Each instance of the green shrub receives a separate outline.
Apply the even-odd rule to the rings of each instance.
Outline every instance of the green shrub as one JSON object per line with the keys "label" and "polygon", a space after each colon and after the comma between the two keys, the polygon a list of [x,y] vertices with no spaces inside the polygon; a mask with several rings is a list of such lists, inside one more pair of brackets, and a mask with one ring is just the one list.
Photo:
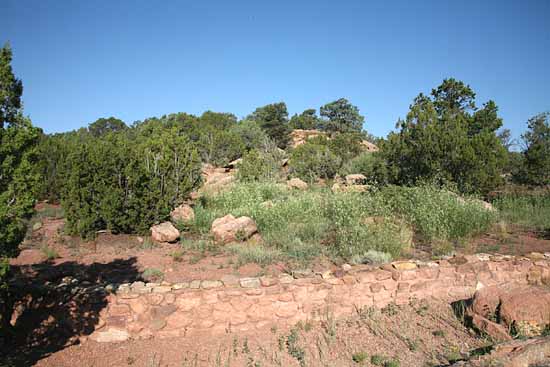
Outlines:
{"label": "green shrub", "polygon": [[356,363],[364,363],[368,358],[368,354],[365,352],[357,352],[352,355],[352,360]]}
{"label": "green shrub", "polygon": [[281,160],[283,159],[283,155],[278,151],[276,145],[271,145],[263,151],[261,151],[254,149],[244,155],[241,163],[238,167],[238,178],[242,181],[272,181],[281,177]]}
{"label": "green shrub", "polygon": [[341,164],[341,159],[336,154],[332,152],[328,146],[315,143],[308,142],[299,146],[292,151],[289,163],[291,174],[309,182],[313,182],[320,178],[327,179],[334,177],[338,170]]}
{"label": "green shrub", "polygon": [[344,164],[340,171],[342,175],[355,174],[363,174],[367,179],[367,184],[384,185],[389,184],[390,176],[387,165],[383,158],[377,152],[364,152]]}
{"label": "green shrub", "polygon": [[63,194],[62,204],[67,216],[67,232],[91,238],[97,230],[108,229],[114,232],[131,233],[146,233],[152,224],[167,218],[171,209],[181,202],[190,191],[197,187],[200,181],[200,163],[196,151],[186,137],[178,135],[175,130],[154,131],[150,136],[140,136],[137,141],[131,141],[129,136],[124,133],[110,134],[99,139],[91,139],[78,146],[67,156],[68,170]]}
{"label": "green shrub", "polygon": [[232,132],[239,136],[242,140],[244,145],[247,150],[260,149],[265,143],[265,141],[269,139],[267,135],[257,122],[249,120],[243,120],[238,123],[231,128],[231,132]]}
{"label": "green shrub", "polygon": [[161,282],[164,278],[164,274],[161,270],[154,268],[148,268],[143,271],[141,277],[142,275],[143,280],[147,282],[157,282],[155,283]]}
{"label": "green shrub", "polygon": [[202,161],[213,164],[217,166],[224,166],[230,162],[242,156],[246,150],[245,144],[240,136],[231,130],[228,131],[224,130],[210,129],[202,132],[198,141],[197,145]]}

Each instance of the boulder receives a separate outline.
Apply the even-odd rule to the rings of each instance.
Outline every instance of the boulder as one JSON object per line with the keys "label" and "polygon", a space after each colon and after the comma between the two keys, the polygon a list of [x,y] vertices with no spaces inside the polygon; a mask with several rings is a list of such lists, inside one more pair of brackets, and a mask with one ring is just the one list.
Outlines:
{"label": "boulder", "polygon": [[257,232],[257,228],[256,224],[252,218],[244,216],[237,218],[231,215],[224,216],[213,221],[211,228],[211,232],[216,243],[225,244],[237,241],[242,241],[247,239]]}
{"label": "boulder", "polygon": [[542,287],[523,285],[512,285],[508,286],[496,286],[484,287],[478,290],[474,295],[472,304],[470,307],[470,312],[491,320],[499,320],[502,325],[508,329],[514,326],[518,333],[525,336],[533,336],[540,335],[547,326],[550,325],[550,289]]}
{"label": "boulder", "polygon": [[345,176],[346,184],[349,185],[363,185],[366,181],[367,177],[362,174],[350,174]]}
{"label": "boulder", "polygon": [[472,324],[480,331],[490,336],[492,340],[500,342],[511,340],[513,339],[508,333],[507,329],[502,325],[487,319],[480,315],[476,314],[472,316]]}
{"label": "boulder", "polygon": [[194,220],[194,211],[192,207],[186,204],[182,204],[173,210],[170,214],[171,220],[174,222],[188,222]]}
{"label": "boulder", "polygon": [[293,178],[288,181],[287,182],[287,186],[291,188],[302,190],[306,190],[308,188],[308,184],[302,180],[298,178]]}
{"label": "boulder", "polygon": [[172,223],[168,222],[164,222],[162,223],[151,227],[151,236],[154,241],[161,242],[173,242],[177,240],[180,236],[180,232],[174,227]]}

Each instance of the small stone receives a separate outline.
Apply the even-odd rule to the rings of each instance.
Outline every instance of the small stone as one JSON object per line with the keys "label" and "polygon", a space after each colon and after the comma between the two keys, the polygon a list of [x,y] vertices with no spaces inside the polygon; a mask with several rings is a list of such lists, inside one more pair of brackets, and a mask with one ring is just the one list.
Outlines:
{"label": "small stone", "polygon": [[35,231],[40,230],[42,228],[42,224],[41,222],[37,222],[32,226],[32,230]]}
{"label": "small stone", "polygon": [[352,268],[353,267],[349,264],[346,263],[341,266],[341,267],[343,271],[347,272],[351,270]]}
{"label": "small stone", "polygon": [[189,288],[194,289],[199,289],[200,287],[201,281],[199,280],[194,280],[190,282]]}
{"label": "small stone", "polygon": [[292,275],[295,279],[299,279],[303,278],[310,277],[313,273],[311,269],[299,269],[301,270],[296,270],[292,271]]}
{"label": "small stone", "polygon": [[222,276],[221,280],[225,286],[230,286],[228,287],[234,286],[238,286],[239,284],[239,279],[237,276],[229,274]]}
{"label": "small stone", "polygon": [[173,285],[173,289],[176,290],[187,288],[189,287],[189,283],[187,282],[179,282],[181,283],[176,283]]}
{"label": "small stone", "polygon": [[156,286],[158,287],[153,287],[152,290],[153,293],[167,293],[171,291],[172,290],[172,286]]}
{"label": "small stone", "polygon": [[264,277],[260,277],[260,282],[263,287],[269,287],[277,284],[278,283],[278,279],[270,277],[262,276]]}
{"label": "small stone", "polygon": [[203,280],[201,283],[201,288],[206,289],[216,288],[224,286],[222,285],[224,284],[220,281],[214,280]]}
{"label": "small stone", "polygon": [[331,270],[327,270],[321,273],[322,280],[323,279],[329,279],[333,277],[332,271]]}
{"label": "small stone", "polygon": [[105,286],[105,290],[110,293],[115,292],[117,288],[115,284],[107,284],[109,285]]}
{"label": "small stone", "polygon": [[129,333],[124,330],[116,329],[111,327],[109,330],[103,331],[94,332],[89,338],[100,343],[104,343],[121,342],[125,341],[129,339]]}
{"label": "small stone", "polygon": [[239,281],[241,287],[246,288],[256,288],[260,287],[260,280],[257,278],[241,278]]}
{"label": "small stone", "polygon": [[417,264],[413,262],[408,261],[404,261],[402,262],[393,262],[392,265],[394,268],[401,271],[406,270],[412,270],[417,268]]}
{"label": "small stone", "polygon": [[288,284],[293,282],[294,280],[294,278],[288,274],[281,274],[279,277],[279,282],[282,284]]}

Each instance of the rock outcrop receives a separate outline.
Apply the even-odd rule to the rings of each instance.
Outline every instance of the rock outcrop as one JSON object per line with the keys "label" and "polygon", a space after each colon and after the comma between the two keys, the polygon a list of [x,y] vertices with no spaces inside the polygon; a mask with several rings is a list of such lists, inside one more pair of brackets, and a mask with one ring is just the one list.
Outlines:
{"label": "rock outcrop", "polygon": [[157,225],[152,226],[150,230],[151,230],[151,236],[154,241],[161,242],[173,242],[177,240],[180,236],[180,232],[174,227],[172,223],[168,222],[164,222]]}
{"label": "rock outcrop", "polygon": [[[330,138],[325,132],[317,130],[312,130],[294,129],[290,134],[291,139],[290,146],[294,148],[305,143],[310,139],[318,136],[322,136],[326,137],[330,139]],[[380,149],[374,144],[366,140],[362,140],[360,144],[363,151],[368,152],[375,152]]]}
{"label": "rock outcrop", "polygon": [[231,215],[227,215],[214,221],[210,229],[216,243],[223,244],[239,241],[243,241],[251,237],[257,232],[257,228],[256,224],[252,218],[244,216],[237,218]]}

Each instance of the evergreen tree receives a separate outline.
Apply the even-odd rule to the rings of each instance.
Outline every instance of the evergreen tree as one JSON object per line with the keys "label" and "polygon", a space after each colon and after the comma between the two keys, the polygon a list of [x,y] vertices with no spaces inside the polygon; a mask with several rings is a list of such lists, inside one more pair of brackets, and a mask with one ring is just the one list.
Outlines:
{"label": "evergreen tree", "polygon": [[5,279],[9,270],[7,258],[17,256],[19,244],[23,238],[26,231],[27,220],[32,214],[39,177],[35,168],[37,159],[36,147],[40,134],[40,130],[32,126],[31,120],[22,116],[21,95],[23,91],[22,82],[14,76],[11,65],[12,57],[11,48],[7,45],[0,49],[0,333],[9,327],[9,318],[11,307],[9,293]]}
{"label": "evergreen tree", "polygon": [[534,185],[550,185],[550,112],[539,114],[528,120],[528,131],[522,137],[526,145],[526,149],[523,153],[525,166],[523,174],[525,182]]}
{"label": "evergreen tree", "polygon": [[502,120],[498,117],[496,104],[491,101],[487,102],[482,109],[475,109],[475,93],[465,83],[447,78],[438,88],[433,90],[431,97],[421,94],[417,96],[410,108],[405,120],[398,121],[399,132],[389,134],[387,141],[382,143],[382,156],[387,160],[390,172],[394,173],[393,182],[400,184],[413,184],[419,180],[434,180],[444,183],[455,183],[461,191],[486,193],[502,183],[501,173],[507,158],[506,151],[495,132],[502,124]]}
{"label": "evergreen tree", "polygon": [[344,98],[341,98],[325,105],[320,108],[320,115],[325,118],[321,123],[322,130],[332,133],[340,132],[341,133],[346,133],[361,132],[363,128],[364,118],[359,112],[359,109]]}
{"label": "evergreen tree", "polygon": [[247,119],[255,121],[259,124],[269,137],[276,143],[278,147],[284,149],[288,145],[289,137],[288,114],[287,107],[284,102],[280,102],[267,105],[256,109]]}

